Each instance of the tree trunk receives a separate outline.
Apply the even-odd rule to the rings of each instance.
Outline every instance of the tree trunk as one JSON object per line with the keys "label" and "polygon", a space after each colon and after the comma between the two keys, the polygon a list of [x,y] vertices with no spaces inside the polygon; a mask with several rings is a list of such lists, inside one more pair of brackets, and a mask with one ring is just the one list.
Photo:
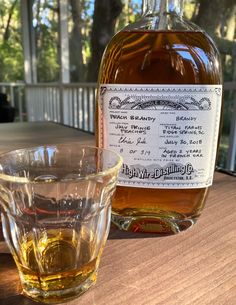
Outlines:
{"label": "tree trunk", "polygon": [[236,23],[236,5],[231,9],[229,9],[226,15],[226,23],[225,21],[226,31],[225,38],[230,39],[228,40],[233,40],[235,35]]}
{"label": "tree trunk", "polygon": [[208,33],[211,35],[220,34],[220,29],[222,14],[222,8],[223,4],[222,0],[214,0],[208,1],[204,0],[200,0],[199,3],[199,8],[198,13],[195,20],[196,24],[197,24]]}
{"label": "tree trunk", "polygon": [[[236,54],[236,41],[232,39],[227,39],[227,32],[225,33],[224,29],[225,25],[224,23],[224,19],[227,19],[227,14],[229,17],[229,12],[233,12],[235,10],[236,6],[235,0],[224,0],[226,1],[218,0],[213,0],[209,1],[203,0],[199,0],[199,9],[198,14],[194,21],[197,24],[203,29],[215,40],[220,52],[220,53],[228,55],[235,56]],[[231,28],[231,32],[236,30]]]}
{"label": "tree trunk", "polygon": [[82,27],[82,18],[81,18],[83,6],[83,1],[74,0],[70,0],[71,6],[73,23],[73,27],[70,39],[70,55],[71,77],[71,81],[74,82],[81,82],[85,81],[85,70],[83,58],[83,52],[82,54],[83,49],[82,40],[83,42]]}
{"label": "tree trunk", "polygon": [[115,27],[115,23],[117,18],[120,14],[122,10],[122,0],[96,0],[95,5],[93,19],[93,23],[91,37],[91,46],[92,54],[88,69],[88,81],[95,82],[97,81],[98,73],[101,59],[105,48],[107,44],[114,34]]}

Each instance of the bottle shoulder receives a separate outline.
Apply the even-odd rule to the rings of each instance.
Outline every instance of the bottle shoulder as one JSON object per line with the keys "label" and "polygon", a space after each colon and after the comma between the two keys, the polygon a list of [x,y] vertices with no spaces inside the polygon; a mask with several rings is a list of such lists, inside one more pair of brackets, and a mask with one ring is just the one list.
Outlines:
{"label": "bottle shoulder", "polygon": [[131,36],[133,32],[134,33],[140,33],[140,35],[145,34],[152,34],[156,33],[156,35],[165,33],[164,34],[168,36],[175,34],[181,36],[182,33],[184,38],[185,34],[189,37],[194,35],[195,32],[197,37],[202,36],[202,41],[204,40],[206,44],[213,48],[218,57],[220,54],[216,45],[216,44],[210,35],[204,30],[196,24],[177,15],[173,16],[171,17],[172,22],[167,22],[164,27],[158,27],[158,21],[155,20],[159,18],[158,16],[146,16],[140,20],[134,23],[129,24],[117,33],[113,37],[108,45],[109,46],[115,43],[119,43],[123,45],[124,43],[122,37],[124,32],[128,33],[129,31]]}
{"label": "bottle shoulder", "polygon": [[218,84],[222,83],[221,74],[220,56],[213,41],[206,33],[201,30],[197,31],[167,30],[144,30],[140,29],[130,30],[126,28],[114,36],[107,49],[104,55],[101,67],[101,79],[110,83],[157,83],[163,84],[167,83],[192,84]]}

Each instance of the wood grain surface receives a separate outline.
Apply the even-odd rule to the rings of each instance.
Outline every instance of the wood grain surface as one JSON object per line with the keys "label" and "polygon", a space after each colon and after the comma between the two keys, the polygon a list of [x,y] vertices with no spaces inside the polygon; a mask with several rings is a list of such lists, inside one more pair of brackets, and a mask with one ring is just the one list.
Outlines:
{"label": "wood grain surface", "polygon": [[45,122],[35,122],[33,123],[12,123],[0,124],[0,153],[7,151],[16,149],[21,148],[35,146],[45,144],[51,144],[71,142],[75,141],[80,142],[84,144],[88,144],[92,145],[94,142],[94,136],[88,133],[83,132],[76,129],[53,123]]}
{"label": "wood grain surface", "polygon": [[[79,298],[63,304],[70,305],[118,305],[122,304],[131,305],[236,305],[236,178],[223,174],[216,173],[213,185],[208,198],[206,206],[198,222],[190,229],[177,235],[165,237],[158,237],[145,234],[123,233],[112,227],[102,258],[96,285]],[[4,242],[0,242],[0,305],[34,305],[38,304],[22,296],[16,268]],[[51,124],[44,138],[39,135],[39,142],[50,141],[50,131],[52,127],[52,134],[58,135],[59,130],[71,140],[79,135],[82,141],[92,141],[93,137],[65,127]],[[38,139],[30,139],[30,135],[16,139],[14,144],[9,140],[10,146],[14,146],[36,143]],[[0,141],[2,138],[2,129],[0,125]],[[1,151],[4,144],[1,140]],[[38,130],[39,128],[42,123],[38,123]]]}

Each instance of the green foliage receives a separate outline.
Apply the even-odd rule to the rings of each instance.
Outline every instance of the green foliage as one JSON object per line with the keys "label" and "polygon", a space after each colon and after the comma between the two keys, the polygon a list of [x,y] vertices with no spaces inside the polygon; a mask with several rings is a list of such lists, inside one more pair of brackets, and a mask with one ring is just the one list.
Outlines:
{"label": "green foliage", "polygon": [[1,1],[0,8],[0,68],[0,82],[9,82],[21,80],[23,79],[23,53],[21,41],[20,18],[20,6],[19,1],[16,2],[12,13],[10,23],[8,28],[9,13],[14,2],[15,1]]}
{"label": "green foliage", "polygon": [[37,56],[37,71],[38,81],[41,82],[47,82],[58,81],[59,79],[59,67],[56,44],[54,40],[51,36],[46,27],[42,27],[43,29],[41,33],[42,37],[40,41],[38,41]]}
{"label": "green foliage", "polygon": [[22,49],[21,45],[15,42],[10,41],[8,42],[0,43],[0,68],[1,66],[0,73],[0,82],[12,82],[20,80],[24,79],[23,78],[23,56]]}
{"label": "green foliage", "polygon": [[59,80],[59,73],[58,50],[58,24],[57,1],[55,0],[43,0],[39,1],[35,1],[33,8],[33,20],[36,42],[37,71],[38,82],[51,82]]}
{"label": "green foliage", "polygon": [[185,1],[184,4],[184,16],[185,18],[190,20],[194,19],[195,15],[194,17],[196,11],[197,1],[195,0],[188,0],[190,1]]}
{"label": "green foliage", "polygon": [[117,31],[121,30],[122,29],[127,25],[136,21],[140,19],[141,15],[141,2],[136,0],[131,0],[125,1],[123,0],[123,8],[122,12],[117,21],[116,30]]}

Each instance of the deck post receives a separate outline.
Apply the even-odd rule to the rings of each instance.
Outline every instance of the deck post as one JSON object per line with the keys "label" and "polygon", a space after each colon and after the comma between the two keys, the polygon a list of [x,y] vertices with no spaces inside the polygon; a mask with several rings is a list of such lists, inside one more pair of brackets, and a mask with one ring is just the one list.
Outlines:
{"label": "deck post", "polygon": [[22,40],[24,56],[24,68],[25,82],[30,84],[33,83],[37,83],[37,69],[36,64],[35,39],[34,30],[32,22],[32,9],[33,1],[31,0],[21,0],[21,13],[22,35]]}
{"label": "deck post", "polygon": [[[229,146],[227,162],[227,168],[230,170],[234,171],[236,170],[235,166],[236,158],[236,87],[234,87],[234,102],[232,111],[231,122],[230,132],[229,141]],[[235,83],[234,84],[235,86]]]}
{"label": "deck post", "polygon": [[68,95],[67,95],[65,90],[63,90],[63,84],[69,83],[70,81],[69,57],[69,46],[68,23],[68,0],[58,0],[59,14],[59,34],[60,56],[60,122],[63,123],[67,123],[68,103]]}

